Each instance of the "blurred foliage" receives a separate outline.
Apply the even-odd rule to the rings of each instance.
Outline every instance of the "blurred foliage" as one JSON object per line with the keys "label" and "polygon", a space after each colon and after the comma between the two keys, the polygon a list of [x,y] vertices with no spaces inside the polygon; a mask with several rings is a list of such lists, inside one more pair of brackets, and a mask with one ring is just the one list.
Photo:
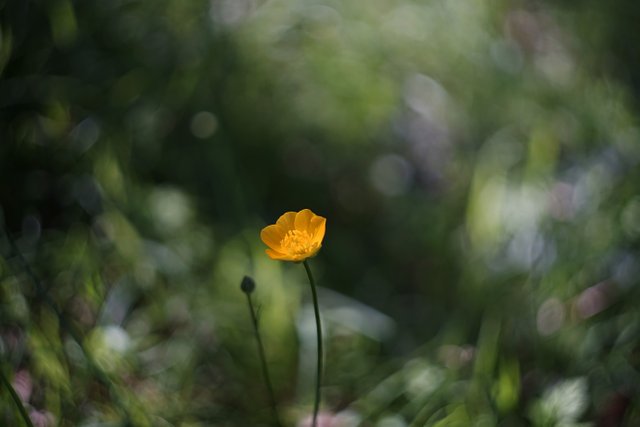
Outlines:
{"label": "blurred foliage", "polygon": [[[238,288],[245,273],[256,278],[260,323],[280,408],[287,425],[299,425],[311,410],[315,332],[303,267],[271,261],[264,254],[258,231],[285,211],[309,208],[329,219],[324,248],[311,264],[319,280],[327,346],[322,420],[330,426],[628,426],[639,425],[640,337],[640,159],[638,35],[635,28],[640,6],[630,1],[586,2],[419,0],[407,1],[259,0],[119,0],[96,2],[65,0],[0,1],[0,319],[0,367],[37,425],[86,426],[258,426],[272,423],[245,298]],[[19,425],[22,421],[7,388],[0,389],[0,425]]]}

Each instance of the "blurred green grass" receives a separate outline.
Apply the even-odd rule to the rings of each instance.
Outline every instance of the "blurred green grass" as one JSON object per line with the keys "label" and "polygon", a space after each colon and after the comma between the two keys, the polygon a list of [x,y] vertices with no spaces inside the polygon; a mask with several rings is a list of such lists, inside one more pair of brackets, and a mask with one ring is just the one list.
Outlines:
{"label": "blurred green grass", "polygon": [[[326,326],[327,366],[322,405],[335,426],[522,426],[634,425],[638,424],[638,290],[640,219],[640,147],[638,124],[638,40],[632,24],[640,8],[629,2],[553,2],[377,1],[370,2],[221,0],[182,2],[178,0],[87,2],[35,1],[0,2],[0,252],[0,367],[40,425],[260,426],[272,422],[240,281],[246,273],[256,278],[261,327],[280,408],[287,425],[300,425],[312,408],[315,334],[303,268],[267,259],[258,231],[285,211],[309,208],[329,220],[322,252],[313,259]],[[0,425],[22,423],[6,389],[0,390]]]}

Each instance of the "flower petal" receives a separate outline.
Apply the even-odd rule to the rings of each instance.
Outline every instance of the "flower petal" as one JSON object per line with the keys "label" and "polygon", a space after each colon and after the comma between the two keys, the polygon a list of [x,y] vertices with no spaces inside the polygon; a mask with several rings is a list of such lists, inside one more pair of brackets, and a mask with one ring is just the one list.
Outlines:
{"label": "flower petal", "polygon": [[310,231],[309,227],[311,220],[315,215],[310,209],[304,209],[296,214],[295,219],[295,229],[301,231]]}
{"label": "flower petal", "polygon": [[281,250],[281,242],[285,234],[285,232],[282,227],[276,224],[277,225],[270,225],[262,229],[260,236],[263,242],[269,247],[277,251]]}
{"label": "flower petal", "polygon": [[304,254],[303,258],[310,258],[316,256],[316,255],[319,251],[321,249],[321,245],[319,242],[318,245],[312,250]]}
{"label": "flower petal", "polygon": [[280,225],[286,234],[286,231],[295,229],[295,222],[296,212],[287,212],[282,215],[279,218],[276,223],[276,225]]}
{"label": "flower petal", "polygon": [[274,260],[293,261],[295,260],[291,255],[285,254],[275,251],[271,249],[266,249],[265,251],[268,256],[272,259]]}
{"label": "flower petal", "polygon": [[309,228],[309,231],[312,237],[312,241],[320,245],[325,235],[326,229],[326,218],[319,216],[314,216],[311,220]]}

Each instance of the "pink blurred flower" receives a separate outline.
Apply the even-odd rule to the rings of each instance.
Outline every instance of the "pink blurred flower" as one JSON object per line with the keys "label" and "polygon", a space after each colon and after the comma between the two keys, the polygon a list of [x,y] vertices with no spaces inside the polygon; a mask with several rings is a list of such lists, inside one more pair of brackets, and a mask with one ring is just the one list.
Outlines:
{"label": "pink blurred flower", "polygon": [[22,401],[22,402],[27,403],[29,400],[32,392],[33,386],[31,378],[29,372],[25,370],[21,370],[15,374],[12,383],[14,389]]}
{"label": "pink blurred flower", "polygon": [[33,410],[28,414],[34,426],[35,427],[53,427],[55,424],[55,418],[53,414],[47,411],[41,411]]}
{"label": "pink blurred flower", "polygon": [[[349,425],[353,425],[353,423],[349,423],[349,417],[341,413],[336,414],[328,412],[319,412],[317,419],[317,427],[346,427]],[[312,415],[308,415],[300,421],[297,425],[297,427],[312,427]]]}
{"label": "pink blurred flower", "polygon": [[[334,415],[330,413],[319,413],[317,417],[317,427],[337,427],[334,422]],[[312,427],[312,415],[309,415],[304,418],[298,423],[297,427]]]}

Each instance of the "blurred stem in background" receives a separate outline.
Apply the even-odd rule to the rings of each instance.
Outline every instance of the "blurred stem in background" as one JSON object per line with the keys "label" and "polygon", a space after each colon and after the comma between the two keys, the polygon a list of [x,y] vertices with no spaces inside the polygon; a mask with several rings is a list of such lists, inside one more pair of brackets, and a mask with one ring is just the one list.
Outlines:
{"label": "blurred stem in background", "polygon": [[78,330],[71,324],[69,320],[48,293],[47,290],[29,264],[15,242],[10,233],[2,228],[2,233],[6,237],[10,250],[9,254],[2,254],[3,258],[8,261],[12,258],[16,258],[24,271],[32,282],[38,297],[42,299],[51,309],[55,314],[59,321],[60,325],[78,345],[84,355],[90,370],[99,382],[106,386],[112,398],[114,403],[123,417],[123,426],[130,426],[140,424],[134,420],[124,398],[109,375],[97,364],[92,354],[87,350],[82,336]]}
{"label": "blurred stem in background", "polygon": [[261,366],[268,393],[274,421],[276,426],[282,427],[277,408],[277,404],[273,388],[268,369],[264,348],[258,326],[258,321],[252,300],[251,295],[255,288],[255,282],[251,277],[245,276],[241,283],[241,289],[246,295],[252,322],[253,328],[257,343]]}
{"label": "blurred stem in background", "polygon": [[322,332],[318,301],[317,292],[315,282],[306,258],[303,262],[306,272],[308,276],[312,293],[317,332],[317,361],[316,384],[313,418],[312,426],[316,427],[317,419],[317,415],[319,410],[320,398],[320,390],[323,368],[323,355]]}
{"label": "blurred stem in background", "polygon": [[34,427],[29,416],[26,411],[25,407],[22,403],[20,398],[11,384],[5,376],[0,368],[0,380],[7,389],[11,396],[21,416],[24,420],[26,427]]}

